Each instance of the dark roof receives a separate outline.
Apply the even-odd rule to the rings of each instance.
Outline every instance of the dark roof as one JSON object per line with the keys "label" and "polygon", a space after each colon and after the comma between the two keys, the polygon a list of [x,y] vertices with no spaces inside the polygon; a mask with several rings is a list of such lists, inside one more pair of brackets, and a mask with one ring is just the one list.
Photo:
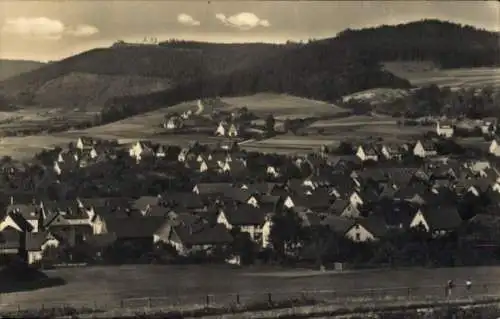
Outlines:
{"label": "dark roof", "polygon": [[189,209],[202,208],[205,206],[199,194],[188,192],[170,192],[163,195],[162,194],[163,204],[169,207],[177,207]]}
{"label": "dark roof", "polygon": [[42,247],[41,247],[48,239],[49,233],[47,232],[38,232],[34,233],[26,233],[26,250],[29,251],[41,251]]}
{"label": "dark roof", "polygon": [[216,224],[213,226],[205,225],[201,227],[194,228],[190,226],[182,225],[174,226],[173,230],[181,242],[185,245],[199,245],[222,244],[226,244],[232,242],[232,237],[229,233],[227,229],[221,224]]}
{"label": "dark roof", "polygon": [[109,233],[105,234],[96,234],[90,235],[86,237],[85,241],[89,246],[97,248],[105,248],[111,245],[115,242],[117,238],[115,233]]}
{"label": "dark roof", "polygon": [[363,227],[368,231],[376,238],[380,238],[387,234],[388,230],[389,230],[384,220],[381,216],[373,215],[359,220],[356,222]]}
{"label": "dark roof", "polygon": [[106,218],[106,225],[108,233],[115,233],[118,238],[139,238],[152,237],[155,232],[156,231],[163,226],[166,221],[165,217],[131,217],[127,218]]}
{"label": "dark roof", "polygon": [[337,233],[341,235],[345,235],[349,229],[353,226],[354,226],[355,222],[354,220],[338,216],[333,215],[329,215],[331,216],[326,217],[322,222],[323,225],[327,226],[332,230]]}
{"label": "dark roof", "polygon": [[93,208],[97,211],[97,208],[108,207],[119,208],[117,207],[125,208],[129,208],[132,206],[130,205],[131,199],[129,198],[116,197],[113,197],[109,198],[83,198],[79,199],[83,206],[88,209]]}
{"label": "dark roof", "polygon": [[453,230],[460,226],[462,222],[462,220],[456,206],[433,206],[427,207],[421,209],[422,214],[423,214],[426,221],[431,230]]}
{"label": "dark roof", "polygon": [[266,219],[266,213],[262,209],[254,207],[250,205],[242,204],[244,205],[238,205],[235,207],[228,207],[223,210],[224,215],[229,223],[234,226],[259,225],[263,225]]}
{"label": "dark roof", "polygon": [[40,206],[39,205],[31,204],[14,204],[7,206],[6,210],[8,214],[12,212],[15,212],[21,215],[24,219],[29,220],[34,220],[38,219],[39,215],[41,212]]}
{"label": "dark roof", "polygon": [[194,187],[196,187],[200,195],[224,194],[227,191],[233,188],[231,184],[229,183],[199,183]]}
{"label": "dark roof", "polygon": [[33,229],[33,227],[21,214],[12,212],[7,214],[23,232],[31,232]]}
{"label": "dark roof", "polygon": [[141,197],[133,201],[132,205],[132,208],[143,210],[150,206],[150,207],[159,205],[161,201],[161,198],[156,196],[141,196]]}
{"label": "dark roof", "polygon": [[330,206],[329,211],[329,213],[340,216],[348,205],[350,205],[350,200],[338,199]]}
{"label": "dark roof", "polygon": [[0,249],[16,249],[20,248],[21,241],[20,241],[22,233],[11,227],[6,228],[0,232]]}

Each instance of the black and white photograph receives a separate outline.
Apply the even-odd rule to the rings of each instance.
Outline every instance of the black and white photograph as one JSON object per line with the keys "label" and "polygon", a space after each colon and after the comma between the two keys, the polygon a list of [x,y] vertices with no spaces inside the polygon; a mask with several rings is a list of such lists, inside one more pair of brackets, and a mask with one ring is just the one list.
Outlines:
{"label": "black and white photograph", "polygon": [[74,0],[0,0],[0,318],[232,318],[455,319],[500,317],[500,1],[416,1]]}

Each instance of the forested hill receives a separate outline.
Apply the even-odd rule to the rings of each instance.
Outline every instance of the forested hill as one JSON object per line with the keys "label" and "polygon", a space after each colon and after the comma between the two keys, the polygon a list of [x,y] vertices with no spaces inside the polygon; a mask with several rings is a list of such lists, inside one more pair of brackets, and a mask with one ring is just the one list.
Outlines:
{"label": "forested hill", "polygon": [[202,77],[193,82],[177,86],[172,89],[145,95],[120,97],[109,100],[103,112],[103,120],[108,121],[115,120],[139,113],[155,109],[162,106],[175,104],[187,100],[191,100],[204,97],[246,95],[252,93],[269,91],[283,93],[320,100],[332,101],[344,95],[366,89],[375,87],[410,88],[409,82],[381,69],[379,63],[368,56],[356,52],[338,42],[312,42],[304,46],[299,46],[246,69],[236,71],[229,74],[210,77]]}
{"label": "forested hill", "polygon": [[399,60],[416,61],[426,60],[435,62],[443,68],[453,68],[495,66],[500,66],[500,33],[481,30],[468,26],[436,20],[424,20],[420,21],[392,26],[383,26],[358,30],[346,30],[340,33],[335,39],[321,40],[325,42],[340,42],[356,51],[367,53],[379,61],[395,61]]}
{"label": "forested hill", "polygon": [[23,73],[31,71],[43,66],[45,63],[34,61],[20,60],[16,60],[0,59],[0,81],[4,80],[11,77],[16,76]]}

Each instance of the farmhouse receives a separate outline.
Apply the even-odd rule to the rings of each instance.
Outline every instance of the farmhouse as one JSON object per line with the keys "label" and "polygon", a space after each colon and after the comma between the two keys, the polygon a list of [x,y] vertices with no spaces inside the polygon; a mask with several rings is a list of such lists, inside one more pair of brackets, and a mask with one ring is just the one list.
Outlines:
{"label": "farmhouse", "polygon": [[378,155],[377,151],[373,145],[362,145],[358,146],[356,154],[357,158],[358,157],[363,161],[371,160],[374,161],[378,161]]}
{"label": "farmhouse", "polygon": [[252,240],[259,244],[263,247],[267,247],[269,244],[269,239],[271,227],[271,221],[263,210],[252,206],[244,204],[245,205],[239,205],[232,207],[226,207],[221,209],[217,218],[217,222],[226,226],[227,229],[231,229],[238,226],[242,232],[247,232]]}
{"label": "farmhouse", "polygon": [[234,123],[227,123],[223,121],[221,121],[217,127],[216,132],[215,130],[215,135],[218,136],[237,137],[239,134],[239,127]]}
{"label": "farmhouse", "polygon": [[423,158],[437,155],[437,151],[435,146],[433,142],[427,141],[420,141],[420,140],[414,145],[413,150],[413,154],[416,156]]}
{"label": "farmhouse", "polygon": [[453,124],[451,121],[437,121],[436,124],[436,132],[438,136],[442,136],[447,138],[451,138],[452,137],[454,133],[454,129]]}

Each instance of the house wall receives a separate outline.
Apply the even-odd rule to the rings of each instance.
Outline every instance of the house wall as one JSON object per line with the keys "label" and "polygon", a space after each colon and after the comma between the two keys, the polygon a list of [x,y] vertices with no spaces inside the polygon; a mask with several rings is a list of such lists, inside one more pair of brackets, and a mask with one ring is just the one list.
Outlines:
{"label": "house wall", "polygon": [[350,204],[351,205],[346,206],[346,207],[342,213],[341,212],[341,217],[352,218],[356,218],[360,216],[360,213],[358,209],[354,206]]}
{"label": "house wall", "polygon": [[371,241],[375,240],[375,237],[367,230],[362,226],[358,224],[357,224],[350,228],[346,234],[346,237],[355,242],[362,242]]}
{"label": "house wall", "polygon": [[415,146],[413,150],[413,153],[415,156],[424,157],[426,156],[426,153],[420,141],[418,141]]}
{"label": "house wall", "polygon": [[215,136],[216,135],[224,136],[226,134],[225,130],[226,131],[223,125],[219,124],[219,125],[216,130],[215,132]]}
{"label": "house wall", "polygon": [[259,207],[259,204],[256,198],[252,196],[248,199],[247,204],[251,205],[255,207]]}
{"label": "house wall", "polygon": [[473,186],[472,186],[468,188],[467,192],[469,192],[476,196],[479,196],[479,191]]}
{"label": "house wall", "polygon": [[21,229],[14,221],[8,214],[1,223],[0,221],[0,232],[9,226],[21,232],[22,231]]}
{"label": "house wall", "polygon": [[386,147],[387,146],[383,146],[381,150],[382,155],[387,159],[391,159],[392,157],[392,156]]}
{"label": "house wall", "polygon": [[93,230],[93,233],[94,235],[107,233],[107,231],[105,223],[99,216],[97,216],[94,221],[91,225]]}
{"label": "house wall", "polygon": [[262,228],[262,247],[265,248],[269,247],[271,245],[270,241],[270,237],[272,226],[272,222],[271,220],[267,220],[264,224]]}
{"label": "house wall", "polygon": [[292,200],[288,195],[284,202],[284,207],[289,208],[291,208],[295,206]]}
{"label": "house wall", "polygon": [[80,137],[77,141],[76,145],[76,149],[77,148],[81,150],[84,148],[83,142],[82,141]]}
{"label": "house wall", "polygon": [[349,200],[351,204],[355,207],[357,207],[361,205],[363,205],[363,201],[357,193],[358,192],[353,192],[350,197]]}
{"label": "house wall", "polygon": [[425,219],[421,211],[418,211],[410,223],[410,228],[412,228],[419,227],[421,224],[428,232],[430,229],[430,228]]}
{"label": "house wall", "polygon": [[59,245],[59,241],[55,239],[51,238],[52,239],[48,239],[41,247],[41,251],[28,251],[27,255],[29,264],[32,264],[43,259],[43,253],[47,248],[52,247],[58,247]]}
{"label": "house wall", "polygon": [[273,177],[277,177],[278,175],[276,169],[272,166],[268,166],[267,169],[267,174],[273,176]]}
{"label": "house wall", "polygon": [[362,147],[360,146],[359,146],[356,153],[356,156],[362,160],[363,161],[367,160],[366,159],[366,156],[364,151]]}

